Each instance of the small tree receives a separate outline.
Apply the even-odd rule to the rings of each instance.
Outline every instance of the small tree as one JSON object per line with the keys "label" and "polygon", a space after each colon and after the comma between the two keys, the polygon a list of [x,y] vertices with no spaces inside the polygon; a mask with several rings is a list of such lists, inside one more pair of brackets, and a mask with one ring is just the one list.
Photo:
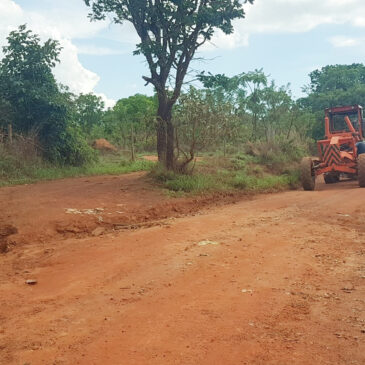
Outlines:
{"label": "small tree", "polygon": [[104,114],[105,103],[102,101],[101,97],[95,95],[95,94],[90,93],[88,94],[81,94],[75,99],[76,115],[76,120],[79,125],[86,134],[90,137],[93,127],[100,125]]}
{"label": "small tree", "polygon": [[[89,17],[93,20],[104,20],[107,14],[113,14],[114,23],[120,24],[126,21],[132,23],[140,39],[135,54],[144,54],[150,70],[150,76],[143,76],[144,80],[154,86],[158,97],[157,128],[157,149],[159,161],[164,163],[168,169],[174,168],[174,128],[172,122],[172,109],[180,95],[185,76],[198,48],[211,39],[216,29],[220,29],[226,34],[231,34],[233,30],[232,20],[244,17],[242,3],[251,3],[255,0],[132,0],[84,0],[85,4],[93,9]],[[168,90],[168,81],[173,78],[172,90]]]}

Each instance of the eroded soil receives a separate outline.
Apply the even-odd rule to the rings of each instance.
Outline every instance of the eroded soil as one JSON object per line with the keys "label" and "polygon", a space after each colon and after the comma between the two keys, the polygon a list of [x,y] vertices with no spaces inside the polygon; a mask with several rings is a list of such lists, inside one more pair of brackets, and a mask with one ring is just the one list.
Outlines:
{"label": "eroded soil", "polygon": [[[356,182],[345,182],[331,186],[320,184],[316,192],[295,191],[243,199],[234,196],[193,199],[172,199],[151,185],[143,174],[133,174],[125,176],[75,179],[0,189],[1,222],[16,228],[18,232],[8,237],[10,251],[0,256],[0,364],[110,365],[163,364],[198,365],[281,364],[365,364],[365,189],[358,189]],[[25,280],[36,280],[36,285],[26,285]]]}

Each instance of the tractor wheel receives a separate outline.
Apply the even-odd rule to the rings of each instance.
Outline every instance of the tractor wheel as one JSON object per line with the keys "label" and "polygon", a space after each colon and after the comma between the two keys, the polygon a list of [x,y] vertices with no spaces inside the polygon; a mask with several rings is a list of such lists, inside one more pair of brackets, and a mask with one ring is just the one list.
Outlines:
{"label": "tractor wheel", "polygon": [[315,178],[314,165],[312,159],[309,157],[304,157],[301,162],[301,169],[300,167],[301,173],[301,180],[304,190],[309,191],[313,191],[315,187]]}
{"label": "tractor wheel", "polygon": [[339,182],[339,175],[335,174],[328,173],[330,174],[324,174],[324,180],[326,184],[331,184]]}
{"label": "tractor wheel", "polygon": [[358,176],[359,186],[361,187],[365,187],[365,154],[361,154],[358,158]]}
{"label": "tractor wheel", "polygon": [[361,154],[365,154],[365,142],[360,142],[356,144],[358,155],[359,157]]}

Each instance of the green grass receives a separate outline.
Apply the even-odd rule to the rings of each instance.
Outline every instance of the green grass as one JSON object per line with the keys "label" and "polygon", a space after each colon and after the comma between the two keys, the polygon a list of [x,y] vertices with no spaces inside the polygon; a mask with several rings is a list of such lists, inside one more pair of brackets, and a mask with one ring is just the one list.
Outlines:
{"label": "green grass", "polygon": [[242,189],[252,191],[264,191],[273,190],[294,189],[298,187],[299,183],[299,174],[296,170],[289,174],[277,175],[267,175],[262,177],[250,176],[244,174],[236,175],[233,180],[233,186],[238,189]]}
{"label": "green grass", "polygon": [[232,159],[219,160],[215,159],[205,161],[197,166],[196,170],[193,174],[189,175],[178,174],[166,171],[159,167],[152,170],[151,176],[171,193],[178,196],[185,194],[198,194],[216,192],[240,191],[255,192],[259,192],[278,191],[297,188],[299,185],[299,173],[295,168],[288,170],[284,173],[276,175],[266,170],[261,165],[251,164],[251,161],[247,161]]}
{"label": "green grass", "polygon": [[0,186],[6,186],[32,183],[40,181],[75,177],[104,175],[118,175],[132,172],[143,171],[148,171],[154,166],[153,162],[142,160],[131,161],[116,159],[101,158],[98,162],[83,167],[63,166],[53,166],[40,161],[26,162],[22,163],[18,161],[10,160],[7,161],[1,160],[0,165]]}
{"label": "green grass", "polygon": [[170,190],[176,192],[181,192],[190,193],[188,192],[198,193],[207,192],[215,190],[226,190],[226,186],[222,182],[213,175],[205,175],[200,174],[196,175],[175,175],[170,179],[165,182],[165,187]]}
{"label": "green grass", "polygon": [[190,176],[176,174],[163,183],[164,187],[171,191],[179,193],[192,193],[196,194],[201,193],[219,191],[223,192],[224,191],[241,190],[253,192],[258,192],[277,191],[289,189],[295,189],[298,185],[299,179],[296,173],[290,175],[288,174],[278,176],[268,175],[262,177],[258,177],[241,174],[224,176],[223,174],[211,175],[195,174]]}

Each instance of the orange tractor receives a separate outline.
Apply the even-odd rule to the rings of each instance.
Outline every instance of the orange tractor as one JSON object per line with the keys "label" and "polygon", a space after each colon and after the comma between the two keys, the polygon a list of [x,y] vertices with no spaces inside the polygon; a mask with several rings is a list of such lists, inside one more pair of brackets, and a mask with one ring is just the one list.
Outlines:
{"label": "orange tractor", "polygon": [[352,179],[358,179],[360,187],[365,187],[365,143],[363,140],[365,133],[365,123],[363,119],[363,108],[358,105],[353,106],[349,106],[326,109],[325,114],[325,139],[318,141],[318,158],[304,157],[301,163],[301,179],[304,190],[314,190],[315,186],[316,177],[323,174],[325,183],[328,184],[339,182],[341,177],[346,177]]}

